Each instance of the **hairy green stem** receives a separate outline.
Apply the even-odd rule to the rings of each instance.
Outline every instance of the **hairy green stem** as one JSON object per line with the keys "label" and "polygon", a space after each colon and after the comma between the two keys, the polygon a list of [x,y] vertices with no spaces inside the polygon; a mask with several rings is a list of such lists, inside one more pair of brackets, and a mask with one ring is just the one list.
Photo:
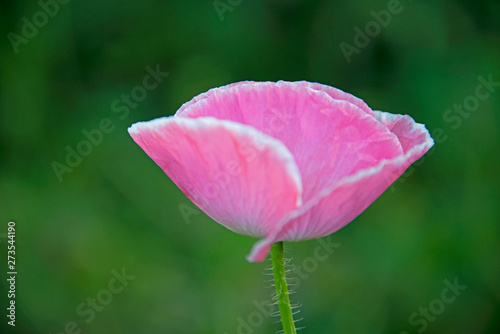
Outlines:
{"label": "hairy green stem", "polygon": [[293,318],[292,310],[290,302],[286,278],[285,266],[283,253],[284,249],[283,242],[279,242],[272,245],[271,250],[271,255],[273,267],[273,273],[275,285],[277,303],[279,308],[284,334],[296,334],[296,330]]}

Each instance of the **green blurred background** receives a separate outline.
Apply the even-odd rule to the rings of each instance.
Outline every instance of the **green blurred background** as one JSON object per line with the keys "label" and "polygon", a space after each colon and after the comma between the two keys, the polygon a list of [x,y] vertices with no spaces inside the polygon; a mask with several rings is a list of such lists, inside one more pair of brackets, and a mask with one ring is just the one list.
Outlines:
{"label": "green blurred background", "polygon": [[[287,244],[287,254],[303,271],[299,286],[291,301],[301,303],[303,333],[500,333],[499,136],[500,85],[494,86],[488,98],[479,101],[470,113],[446,112],[456,104],[472,103],[481,77],[500,83],[500,1],[401,1],[397,14],[377,32],[373,15],[394,5],[393,1],[221,0],[218,14],[213,1],[65,1],[52,17],[37,13],[43,10],[38,1],[5,1],[1,15],[2,39],[0,53],[0,264],[1,333],[274,333],[282,328],[256,304],[265,304],[273,292],[264,270],[270,263],[250,264],[244,260],[255,240],[226,230],[201,213],[128,136],[126,129],[132,123],[171,114],[192,97],[211,88],[242,80],[307,80],[332,85],[364,99],[374,109],[408,114],[427,126],[436,138],[436,147],[352,223],[329,238],[339,247],[323,261],[314,258],[318,240]],[[7,221],[16,221],[17,249],[16,328],[7,325],[6,241]],[[97,129],[104,118],[113,126],[71,172],[63,173],[61,183],[53,169],[54,161],[64,164],[68,151],[86,139],[83,131]],[[113,113],[112,103],[141,84],[149,66],[171,74],[126,113]],[[339,45],[343,42],[355,46],[356,26],[364,32],[366,25],[374,31],[348,62]],[[450,303],[439,302],[448,281],[468,287]],[[134,278],[118,293],[109,293],[114,273],[123,271]],[[31,33],[23,17],[33,24],[33,15],[40,26],[34,37],[24,38]],[[92,318],[87,302],[93,298],[103,300]],[[435,310],[426,316],[419,313],[428,307]]]}

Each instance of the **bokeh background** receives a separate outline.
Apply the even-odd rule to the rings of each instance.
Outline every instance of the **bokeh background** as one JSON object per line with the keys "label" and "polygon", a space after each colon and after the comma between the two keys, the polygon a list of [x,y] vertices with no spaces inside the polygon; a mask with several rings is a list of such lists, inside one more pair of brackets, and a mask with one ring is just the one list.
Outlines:
{"label": "bokeh background", "polygon": [[[318,240],[287,244],[287,256],[305,271],[292,301],[301,303],[302,333],[498,333],[500,329],[499,136],[500,85],[492,86],[489,96],[465,114],[447,110],[474,98],[481,77],[500,83],[500,2],[495,0],[467,1],[400,1],[399,12],[347,60],[340,46],[343,42],[355,47],[356,27],[363,31],[378,12],[394,5],[394,1],[269,0],[265,1],[230,0],[212,1],[66,1],[44,22],[41,4],[35,1],[5,1],[1,15],[0,74],[0,269],[0,333],[274,333],[281,327],[256,305],[265,303],[273,293],[264,270],[270,263],[248,264],[244,258],[255,240],[226,230],[200,212],[127,135],[126,128],[135,122],[172,114],[185,102],[208,89],[241,80],[307,80],[332,85],[364,99],[374,109],[407,114],[427,126],[436,139],[436,147],[353,222],[329,238],[339,247],[322,262],[314,258]],[[7,326],[6,240],[7,222],[16,221],[17,249],[16,327]],[[54,171],[54,162],[64,164],[68,151],[86,139],[84,132],[99,128],[102,119],[109,119],[113,127],[60,181]],[[112,111],[113,102],[142,84],[148,66],[170,74],[126,113]],[[454,282],[467,287],[450,303],[439,309],[442,290]],[[133,277],[119,293],[108,294],[114,273],[123,271]],[[95,298],[105,300],[92,317],[88,302]],[[36,34],[24,26],[35,16],[39,25]],[[430,305],[436,312],[422,315]]]}

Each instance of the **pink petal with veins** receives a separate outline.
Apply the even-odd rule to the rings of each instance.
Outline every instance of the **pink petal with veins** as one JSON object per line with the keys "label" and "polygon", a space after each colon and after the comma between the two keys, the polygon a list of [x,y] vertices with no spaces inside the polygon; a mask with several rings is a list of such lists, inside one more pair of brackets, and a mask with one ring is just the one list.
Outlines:
{"label": "pink petal with veins", "polygon": [[[423,125],[415,123],[411,117],[373,111],[361,100],[336,88],[310,82],[250,82],[246,81],[209,90],[181,106],[175,116],[133,125],[130,131],[133,138],[184,192],[196,204],[212,218],[235,232],[264,238],[256,244],[248,257],[249,261],[263,261],[273,243],[281,240],[296,241],[322,237],[337,231],[358,216],[400,176],[408,166],[427,152],[434,143]],[[227,177],[229,163],[233,173]],[[211,187],[218,190],[214,193],[206,189]]]}
{"label": "pink petal with veins", "polygon": [[210,217],[229,229],[241,234],[257,237],[264,237],[274,228],[275,223],[301,204],[302,187],[299,173],[293,157],[281,142],[257,131],[249,126],[228,121],[222,121],[209,117],[194,119],[175,117],[167,117],[145,122],[136,123],[128,130],[134,140],[163,170],[188,197]]}

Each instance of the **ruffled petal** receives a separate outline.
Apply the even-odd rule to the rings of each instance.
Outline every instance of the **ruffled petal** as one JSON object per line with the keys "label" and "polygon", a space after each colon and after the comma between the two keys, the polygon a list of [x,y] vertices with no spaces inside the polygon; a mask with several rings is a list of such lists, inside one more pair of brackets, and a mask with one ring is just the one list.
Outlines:
{"label": "ruffled petal", "polygon": [[[325,92],[331,97],[336,100],[341,100],[349,102],[371,115],[375,113],[368,107],[364,101],[352,95],[334,87],[313,82],[300,81],[298,82],[290,82],[290,84],[306,86],[312,89]],[[186,109],[193,104],[210,96],[220,91],[229,89],[241,86],[242,87],[261,83],[250,81],[242,81],[240,82],[232,83],[221,87],[213,88],[196,96],[192,99],[181,106],[175,114],[177,116],[182,116]]]}
{"label": "ruffled petal", "polygon": [[[392,114],[387,112],[375,111],[375,115],[376,119],[386,126],[390,131],[396,135],[405,154],[414,149],[412,159],[407,160],[408,166],[421,157],[425,152],[432,147],[434,142],[429,133],[423,124],[416,123],[409,115]],[[420,151],[416,150],[421,144],[428,149],[420,155]]]}
{"label": "ruffled petal", "polygon": [[249,125],[262,132],[284,143],[294,157],[300,171],[304,189],[303,198],[305,202],[314,197],[320,192],[331,187],[344,177],[355,174],[359,170],[376,166],[381,159],[392,159],[402,153],[401,146],[396,136],[374,117],[374,112],[361,100],[334,88],[314,83],[302,82],[280,82],[275,83],[271,82],[247,82],[234,84],[210,90],[182,106],[176,115],[193,118],[209,116]]}
{"label": "ruffled petal", "polygon": [[370,115],[374,115],[374,111],[362,100],[358,98],[351,94],[345,92],[341,90],[330,86],[317,83],[305,82],[309,87],[315,90],[322,91],[328,94],[332,99],[337,100],[345,101],[350,103],[354,105],[362,110],[366,113]]}
{"label": "ruffled petal", "polygon": [[210,117],[202,117],[194,119],[172,116],[134,124],[128,131],[134,140],[163,170],[188,197],[209,216],[227,228],[241,234],[257,237],[267,236],[276,229],[276,224],[292,211],[301,205],[302,184],[299,172],[293,156],[281,142],[262,133],[249,126],[229,121],[220,120]]}
{"label": "ruffled petal", "polygon": [[342,178],[336,184],[320,193],[313,199],[307,202],[284,219],[274,235],[256,243],[248,257],[248,261],[257,262],[264,260],[272,244],[278,241],[286,240],[290,241],[303,240],[322,237],[330,234],[345,226],[360,214],[388,188],[412,163],[420,158],[435,144],[424,125],[415,123],[410,116],[397,115],[376,111],[375,115],[377,119],[396,135],[403,149],[403,153],[392,159],[382,159],[376,166],[358,171],[356,174]]}

